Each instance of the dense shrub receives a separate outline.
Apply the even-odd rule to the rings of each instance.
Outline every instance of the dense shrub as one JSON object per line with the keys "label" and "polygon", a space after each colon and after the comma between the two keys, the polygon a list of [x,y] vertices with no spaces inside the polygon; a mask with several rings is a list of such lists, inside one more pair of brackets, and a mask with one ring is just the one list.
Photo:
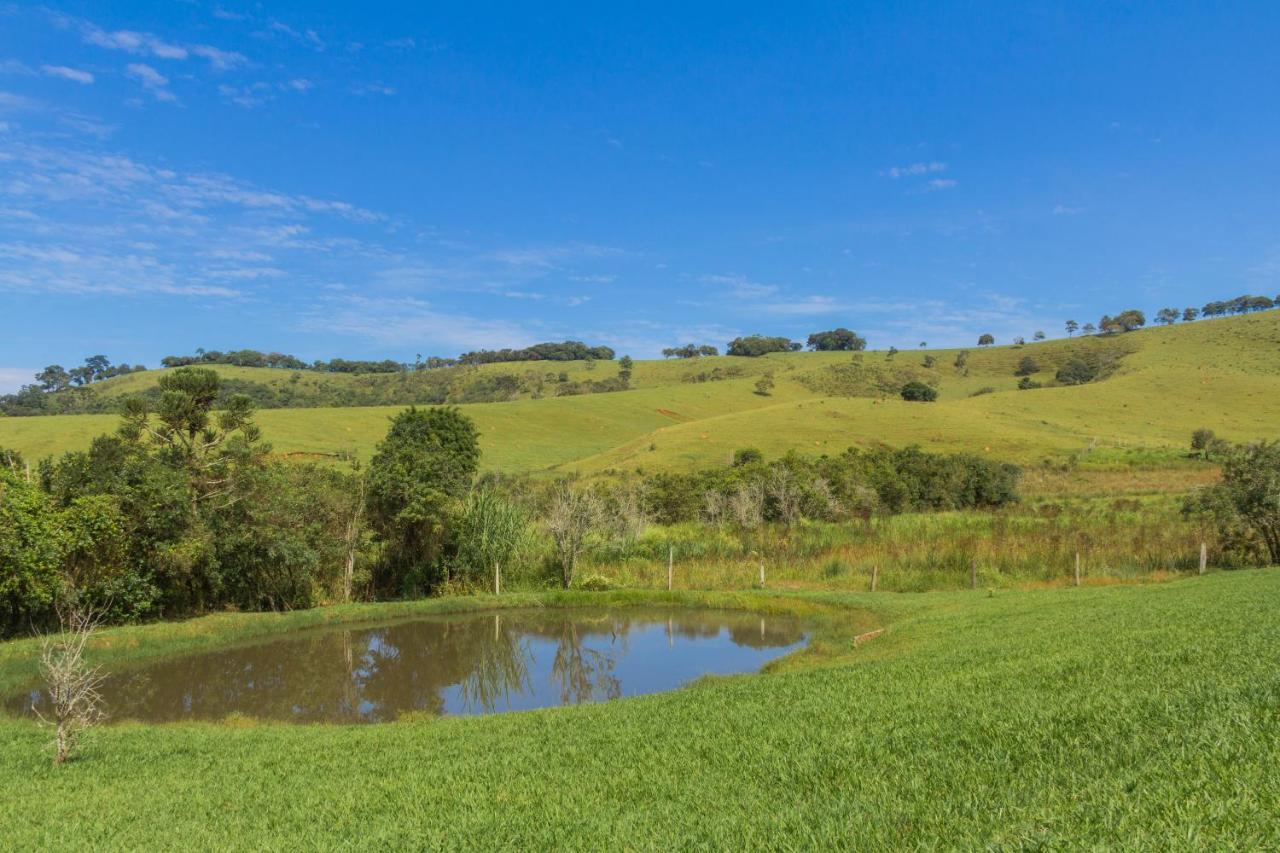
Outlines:
{"label": "dense shrub", "polygon": [[974,456],[930,454],[915,448],[901,449],[849,450],[839,456],[811,458],[792,453],[768,463],[750,450],[738,452],[732,465],[693,472],[659,472],[643,478],[639,486],[650,517],[665,524],[699,520],[739,524],[743,504],[758,499],[763,521],[825,520],[918,510],[943,510],[1003,505],[1017,500],[1018,468]]}
{"label": "dense shrub", "polygon": [[1069,359],[1056,373],[1055,378],[1058,383],[1064,385],[1075,385],[1084,384],[1094,380],[1098,374],[1097,368],[1079,357]]}
{"label": "dense shrub", "polygon": [[909,401],[930,402],[936,401],[938,394],[936,389],[920,381],[911,381],[903,386],[900,393],[903,400]]}

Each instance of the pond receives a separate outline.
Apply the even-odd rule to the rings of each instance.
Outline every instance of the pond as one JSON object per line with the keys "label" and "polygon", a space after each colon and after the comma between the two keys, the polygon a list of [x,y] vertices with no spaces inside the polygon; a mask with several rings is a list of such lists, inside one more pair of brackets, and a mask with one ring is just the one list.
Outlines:
{"label": "pond", "polygon": [[[391,721],[408,712],[432,715],[472,715],[601,701],[674,689],[703,675],[749,673],[805,644],[807,634],[796,620],[735,611],[665,610],[525,610],[433,617],[382,625],[315,630],[221,650],[168,659],[108,675],[101,690],[109,720],[159,722],[223,719],[231,715],[291,722],[370,723]],[[9,712],[26,713],[47,703],[47,696],[34,688],[6,702]]]}

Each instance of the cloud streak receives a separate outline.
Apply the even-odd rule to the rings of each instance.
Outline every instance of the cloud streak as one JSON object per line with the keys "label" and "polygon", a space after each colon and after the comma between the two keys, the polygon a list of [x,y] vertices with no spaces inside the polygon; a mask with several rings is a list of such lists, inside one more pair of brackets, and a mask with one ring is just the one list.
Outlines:
{"label": "cloud streak", "polygon": [[41,70],[45,75],[56,77],[85,85],[94,83],[95,79],[93,74],[89,72],[65,66],[57,65],[50,65],[46,64],[41,66]]}

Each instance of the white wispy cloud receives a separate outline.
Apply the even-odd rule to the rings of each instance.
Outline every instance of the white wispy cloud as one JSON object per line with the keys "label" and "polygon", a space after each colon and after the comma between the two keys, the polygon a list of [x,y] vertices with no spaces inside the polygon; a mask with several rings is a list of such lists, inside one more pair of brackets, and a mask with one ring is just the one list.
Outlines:
{"label": "white wispy cloud", "polygon": [[9,367],[0,367],[0,393],[12,393],[18,390],[23,385],[34,383],[34,375],[37,371],[33,368]]}
{"label": "white wispy cloud", "polygon": [[945,172],[949,166],[945,163],[938,161],[930,161],[928,162],[917,162],[902,166],[894,166],[881,170],[880,175],[895,179],[904,177],[919,176],[935,173]]}
{"label": "white wispy cloud", "polygon": [[950,179],[933,179],[928,182],[929,189],[934,191],[952,189],[957,185],[957,181]]}
{"label": "white wispy cloud", "polygon": [[205,60],[214,69],[223,71],[248,64],[248,58],[237,52],[224,50],[212,45],[196,43],[186,44],[168,40],[151,33],[127,30],[108,31],[89,21],[65,16],[55,16],[55,23],[77,29],[85,43],[110,50],[121,51],[135,56],[173,61],[186,60],[192,56]]}
{"label": "white wispy cloud", "polygon": [[780,288],[776,285],[752,281],[744,276],[737,274],[710,274],[701,276],[700,281],[706,284],[722,286],[730,295],[740,299],[758,299],[771,296],[779,292]]}
{"label": "white wispy cloud", "polygon": [[145,63],[130,63],[126,69],[127,76],[139,82],[156,101],[171,102],[176,101],[176,97],[168,88],[169,79]]}
{"label": "white wispy cloud", "polygon": [[387,345],[428,345],[445,349],[468,350],[483,348],[524,347],[537,341],[541,337],[523,325],[503,320],[488,320],[435,309],[430,303],[416,298],[382,298],[351,295],[330,297],[322,300],[298,323],[300,330],[356,336]]}
{"label": "white wispy cloud", "polygon": [[831,297],[814,295],[803,297],[793,300],[775,301],[759,305],[759,310],[771,314],[782,316],[819,316],[846,312],[850,309],[847,304]]}
{"label": "white wispy cloud", "polygon": [[41,66],[42,72],[47,75],[61,78],[82,84],[92,84],[96,78],[92,73],[66,66],[45,64]]}
{"label": "white wispy cloud", "polygon": [[349,87],[348,91],[352,94],[359,96],[377,95],[392,96],[398,92],[395,87],[379,82],[372,82],[370,83],[355,84]]}

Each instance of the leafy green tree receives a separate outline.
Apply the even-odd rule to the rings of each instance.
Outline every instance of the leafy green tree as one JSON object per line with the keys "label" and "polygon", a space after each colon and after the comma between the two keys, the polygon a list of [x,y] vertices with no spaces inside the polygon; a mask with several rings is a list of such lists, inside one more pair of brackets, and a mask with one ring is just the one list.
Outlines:
{"label": "leafy green tree", "polygon": [[35,377],[43,390],[50,392],[59,391],[69,387],[71,380],[70,374],[60,365],[54,364],[37,373]]}
{"label": "leafy green tree", "polygon": [[775,382],[772,373],[766,373],[759,377],[755,384],[755,388],[754,393],[761,396],[769,396],[775,386]]}
{"label": "leafy green tree", "polygon": [[480,456],[477,431],[472,420],[453,407],[419,409],[411,406],[394,417],[386,437],[379,444],[369,467],[369,518],[385,549],[383,571],[379,586],[386,591],[403,593],[430,586],[435,580],[434,571],[448,541],[477,469]]}
{"label": "leafy green tree", "polygon": [[1212,429],[1204,428],[1194,430],[1191,436],[1190,446],[1192,451],[1201,454],[1206,461],[1216,454],[1224,452],[1230,446],[1222,439],[1218,438]]}
{"label": "leafy green tree", "polygon": [[1183,322],[1191,322],[1197,319],[1199,315],[1199,309],[1192,307],[1188,307],[1183,310],[1182,317]]}
{"label": "leafy green tree", "polygon": [[515,559],[528,540],[528,518],[521,507],[489,488],[475,489],[467,500],[458,528],[459,557],[461,562],[479,571],[482,577],[491,574],[493,592],[500,595],[502,567]]}
{"label": "leafy green tree", "polygon": [[1065,326],[1067,332],[1069,337],[1073,336],[1080,328],[1079,324],[1074,320],[1067,320]]}
{"label": "leafy green tree", "polygon": [[958,370],[962,370],[966,367],[969,356],[969,352],[966,350],[960,350],[957,354],[952,365]]}
{"label": "leafy green tree", "polygon": [[1170,325],[1176,323],[1181,316],[1181,312],[1175,308],[1167,307],[1159,310],[1156,315],[1155,319],[1158,324],[1165,325]]}
{"label": "leafy green tree", "polygon": [[106,377],[106,375],[111,366],[110,361],[105,355],[94,355],[85,359],[85,366],[90,371],[89,375],[90,381],[95,381]]}
{"label": "leafy green tree", "polygon": [[1036,342],[1046,340],[1046,335],[1044,331],[1036,331],[1033,336],[1033,338]]}
{"label": "leafy green tree", "polygon": [[1110,334],[1135,331],[1145,325],[1146,319],[1142,311],[1135,309],[1130,309],[1119,313],[1113,317],[1104,315],[1099,322],[1099,328],[1103,333]]}
{"label": "leafy green tree", "polygon": [[1229,450],[1223,463],[1221,483],[1209,489],[1201,498],[1201,507],[1208,508],[1217,516],[1227,539],[1241,529],[1256,540],[1258,555],[1273,565],[1280,564],[1280,442],[1261,441]]}
{"label": "leafy green tree", "polygon": [[913,380],[905,384],[902,388],[900,393],[903,400],[909,401],[930,402],[936,401],[938,394],[937,390],[922,382]]}
{"label": "leafy green tree", "polygon": [[629,355],[624,355],[619,361],[619,373],[618,375],[624,386],[629,384],[632,374],[634,366],[634,362]]}
{"label": "leafy green tree", "polygon": [[989,346],[995,343],[994,336],[988,333],[984,333],[978,338],[978,346]]}
{"label": "leafy green tree", "polygon": [[0,468],[0,633],[7,635],[29,628],[31,623],[42,624],[49,616],[61,590],[62,540],[58,515],[48,496],[35,486],[6,468]]}
{"label": "leafy green tree", "polygon": [[1040,372],[1041,369],[1038,363],[1030,356],[1024,356],[1020,361],[1014,373],[1015,376],[1025,377]]}
{"label": "leafy green tree", "polygon": [[802,348],[801,344],[784,337],[776,337],[760,335],[751,335],[736,338],[728,344],[727,354],[735,356],[758,357],[769,353],[795,351]]}
{"label": "leafy green tree", "polygon": [[807,345],[809,349],[817,351],[860,351],[866,348],[866,340],[847,328],[842,327],[833,330],[814,333],[808,336]]}
{"label": "leafy green tree", "polygon": [[261,440],[261,431],[254,422],[254,405],[246,395],[234,395],[226,399],[220,412],[213,410],[221,388],[221,378],[209,368],[184,367],[162,376],[159,381],[160,396],[154,412],[150,410],[146,399],[136,395],[125,400],[119,435],[127,442],[146,445],[162,461],[185,472],[191,487],[191,504],[193,511],[199,502],[214,499],[232,503],[237,499],[235,480],[246,466],[261,462],[271,448]]}

